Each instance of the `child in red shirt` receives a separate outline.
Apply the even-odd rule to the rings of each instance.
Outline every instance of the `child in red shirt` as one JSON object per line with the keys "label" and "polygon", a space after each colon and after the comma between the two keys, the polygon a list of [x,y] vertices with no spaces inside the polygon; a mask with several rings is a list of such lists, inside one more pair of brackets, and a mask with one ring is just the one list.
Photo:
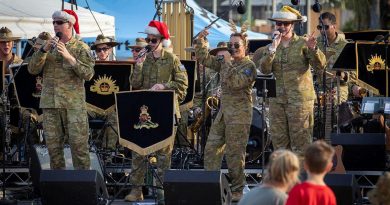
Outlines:
{"label": "child in red shirt", "polygon": [[316,141],[307,148],[305,152],[304,169],[306,170],[308,177],[306,181],[293,187],[289,194],[286,205],[336,205],[336,199],[334,194],[332,190],[326,185],[324,181],[324,177],[326,173],[330,171],[333,165],[332,161],[334,153],[334,149],[329,145],[323,141]]}

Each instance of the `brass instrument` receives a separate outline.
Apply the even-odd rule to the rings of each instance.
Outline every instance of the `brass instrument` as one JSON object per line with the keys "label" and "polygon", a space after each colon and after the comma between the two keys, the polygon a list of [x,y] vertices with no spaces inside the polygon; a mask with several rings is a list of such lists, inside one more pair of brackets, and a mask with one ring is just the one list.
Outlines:
{"label": "brass instrument", "polygon": [[201,112],[195,116],[195,121],[191,124],[190,128],[193,133],[195,133],[199,131],[199,129],[203,123],[203,119],[205,118],[206,120],[210,114],[212,109],[218,109],[219,101],[220,100],[216,97],[212,96],[213,97],[208,97],[206,101],[205,115],[203,118],[203,114]]}

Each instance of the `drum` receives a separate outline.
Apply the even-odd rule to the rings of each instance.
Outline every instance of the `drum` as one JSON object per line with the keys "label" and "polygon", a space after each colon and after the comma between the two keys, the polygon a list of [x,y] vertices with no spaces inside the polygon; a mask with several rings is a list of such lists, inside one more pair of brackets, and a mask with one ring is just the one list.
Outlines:
{"label": "drum", "polygon": [[263,137],[264,139],[264,143],[265,149],[270,145],[270,141],[268,140],[267,133],[267,129],[263,129],[263,121],[262,114],[259,108],[255,107],[253,107],[253,112],[252,121],[250,129],[250,132],[246,149],[246,162],[249,163],[256,163],[256,161],[261,159],[262,154],[263,146]]}

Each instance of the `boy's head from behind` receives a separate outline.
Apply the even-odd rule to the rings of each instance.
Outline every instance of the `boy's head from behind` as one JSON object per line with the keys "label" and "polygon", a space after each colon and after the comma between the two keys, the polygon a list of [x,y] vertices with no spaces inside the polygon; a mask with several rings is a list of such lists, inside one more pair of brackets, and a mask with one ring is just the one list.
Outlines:
{"label": "boy's head from behind", "polygon": [[325,142],[320,140],[318,140],[308,146],[305,152],[305,160],[304,162],[306,171],[307,171],[314,174],[321,174],[330,171],[330,170],[332,166],[332,161],[334,154],[334,148]]}

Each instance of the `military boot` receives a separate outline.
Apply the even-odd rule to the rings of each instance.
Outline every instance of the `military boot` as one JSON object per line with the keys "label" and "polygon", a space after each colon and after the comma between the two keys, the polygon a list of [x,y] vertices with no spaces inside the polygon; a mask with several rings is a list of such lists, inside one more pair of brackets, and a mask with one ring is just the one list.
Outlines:
{"label": "military boot", "polygon": [[123,200],[132,202],[137,201],[143,201],[144,199],[142,191],[142,187],[136,187],[138,188],[133,188],[130,193],[131,194],[126,195],[125,199]]}
{"label": "military boot", "polygon": [[243,192],[232,192],[232,202],[238,202],[241,198],[243,194],[241,193]]}

